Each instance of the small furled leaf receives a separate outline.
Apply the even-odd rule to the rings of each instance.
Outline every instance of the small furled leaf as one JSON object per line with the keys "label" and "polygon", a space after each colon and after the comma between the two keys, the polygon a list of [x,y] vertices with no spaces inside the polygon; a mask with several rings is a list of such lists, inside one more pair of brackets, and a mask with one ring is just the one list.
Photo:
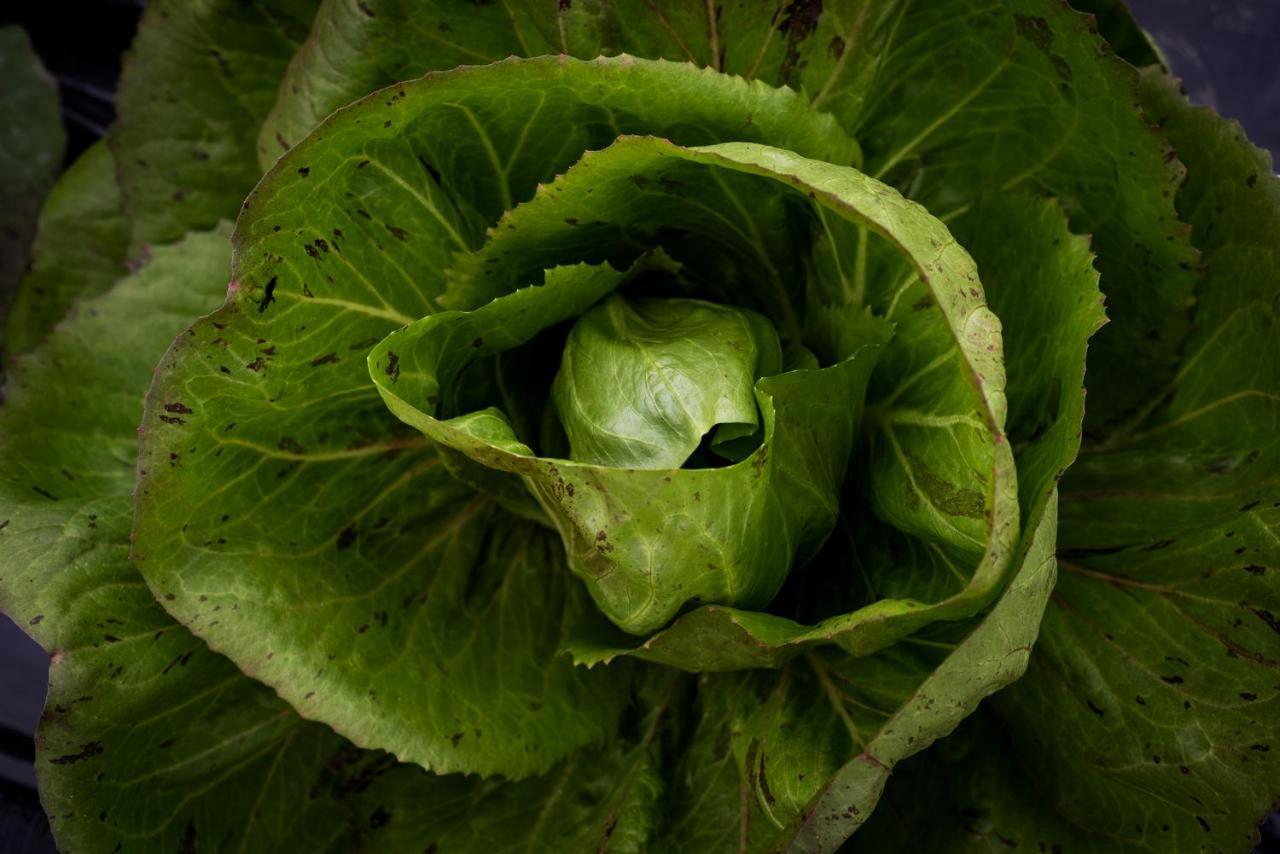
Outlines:
{"label": "small furled leaf", "polygon": [[0,97],[0,301],[7,302],[15,285],[24,274],[30,254],[30,245],[35,233],[38,211],[59,170],[67,137],[61,123],[56,85],[41,64],[24,30],[17,26],[0,27],[0,79],[5,81]]}
{"label": "small furled leaf", "polygon": [[552,390],[557,412],[566,432],[573,460],[616,468],[679,469],[715,427],[714,449],[727,438],[749,438],[760,426],[752,387],[757,379],[782,372],[782,353],[777,334],[767,319],[755,312],[692,299],[649,299],[634,301],[616,294],[582,316],[569,334]]}
{"label": "small furled leaf", "polygon": [[129,228],[123,216],[113,157],[104,142],[97,142],[72,165],[53,188],[41,212],[30,267],[8,307],[5,328],[5,350],[11,357],[32,349],[63,318],[76,300],[91,298],[105,291],[126,273],[125,259]]}
{"label": "small furled leaf", "polygon": [[124,62],[117,99],[118,119],[108,139],[116,160],[134,248],[174,240],[190,229],[210,228],[220,220],[232,218],[261,173],[255,151],[257,133],[274,100],[290,56],[305,36],[318,0],[273,0],[269,2],[230,0],[159,0],[148,4],[134,42]]}

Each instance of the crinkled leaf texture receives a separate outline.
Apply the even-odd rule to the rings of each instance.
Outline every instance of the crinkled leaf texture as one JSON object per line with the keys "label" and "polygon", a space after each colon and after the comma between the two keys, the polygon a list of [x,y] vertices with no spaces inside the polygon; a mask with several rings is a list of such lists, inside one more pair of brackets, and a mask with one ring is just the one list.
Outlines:
{"label": "crinkled leaf texture", "polygon": [[[1155,57],[1115,2],[1088,0],[1097,22],[1053,0],[780,3],[524,2],[465,4],[379,0],[153,3],[127,68],[111,145],[76,164],[44,211],[32,269],[10,321],[8,399],[0,416],[0,604],[55,655],[38,761],[43,799],[67,850],[834,850],[855,830],[858,850],[1244,850],[1280,783],[1266,731],[1276,700],[1275,410],[1277,185],[1238,129],[1187,105],[1164,77],[1137,80],[1094,29],[1131,62]],[[626,270],[655,246],[701,298],[760,311],[783,337],[830,362],[867,308],[896,325],[871,377],[834,532],[762,612],[713,604],[688,611],[642,642],[609,630],[522,482],[464,467],[388,414],[365,368],[368,352],[397,327],[554,285],[556,269]],[[842,175],[850,165],[925,207],[982,279],[962,302],[1000,318],[1004,380],[999,383],[937,285],[884,236],[788,184],[698,165],[724,184],[633,171],[608,205],[576,161],[630,133],[685,146],[770,145]],[[216,302],[227,281],[226,220],[266,168],[238,223],[228,303],[175,341],[147,401],[135,565],[126,560],[139,402],[165,342]],[[1057,481],[1079,449],[1086,342],[1101,321],[1096,264],[1112,318],[1089,358],[1089,447],[1061,488],[1062,575],[1052,598]],[[535,376],[555,360],[497,359],[472,369],[458,404]],[[913,759],[1026,667],[1046,601],[1049,609],[1025,678],[984,705],[960,732]],[[497,396],[517,436],[536,427],[525,392]],[[117,284],[127,244],[141,260],[151,259]],[[586,671],[558,650],[602,663]]]}

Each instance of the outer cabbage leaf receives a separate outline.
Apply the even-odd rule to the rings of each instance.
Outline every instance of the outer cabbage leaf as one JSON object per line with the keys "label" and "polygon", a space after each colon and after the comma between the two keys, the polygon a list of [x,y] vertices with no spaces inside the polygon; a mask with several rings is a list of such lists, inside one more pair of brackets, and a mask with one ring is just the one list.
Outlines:
{"label": "outer cabbage leaf", "polygon": [[104,291],[124,275],[128,228],[122,213],[113,157],[104,142],[98,142],[73,163],[53,188],[41,212],[30,267],[6,312],[5,349],[11,356],[34,348],[63,317],[76,299],[92,297]]}
{"label": "outer cabbage leaf", "polygon": [[[241,674],[165,615],[127,560],[136,424],[153,353],[194,313],[215,303],[226,282],[228,227],[159,249],[140,271],[83,305],[77,315],[59,325],[43,346],[15,360],[0,421],[5,439],[0,499],[4,561],[0,571],[0,599],[6,611],[52,654],[50,696],[37,738],[41,796],[60,846],[78,851],[169,850],[213,837],[230,846],[252,840],[322,840],[342,828],[321,821],[335,803],[328,789],[303,807],[310,782],[327,777],[327,758],[342,748],[340,740],[319,726],[303,724],[285,704]],[[232,823],[209,812],[210,798],[237,817]]]}
{"label": "outer cabbage leaf", "polygon": [[117,100],[118,119],[108,139],[116,160],[134,247],[174,240],[193,228],[208,228],[233,214],[261,174],[255,154],[256,133],[272,104],[289,59],[305,35],[317,5],[316,0],[191,0],[162,0],[148,4],[121,75]]}
{"label": "outer cabbage leaf", "polygon": [[[1280,663],[1277,532],[1280,528],[1276,416],[1280,390],[1275,349],[1280,191],[1268,156],[1249,145],[1238,125],[1186,103],[1175,82],[1153,69],[1144,73],[1143,103],[1187,163],[1188,175],[1176,201],[1208,263],[1193,332],[1173,383],[1156,393],[1130,432],[1103,446],[1088,447],[1063,481],[1061,573],[1032,663],[1024,678],[994,699],[994,719],[981,727],[1004,729],[1015,748],[997,762],[991,740],[953,762],[922,756],[919,773],[929,779],[950,773],[955,783],[937,798],[894,799],[899,821],[944,819],[943,837],[967,836],[976,848],[1058,846],[1064,851],[1250,850],[1280,784],[1272,731],[1279,699],[1273,674]],[[895,839],[879,819],[874,838]]]}
{"label": "outer cabbage leaf", "polygon": [[[587,674],[555,654],[563,624],[579,624],[587,601],[546,538],[470,495],[439,466],[435,452],[388,415],[362,364],[367,350],[394,327],[435,309],[443,284],[442,265],[515,199],[523,199],[587,148],[629,130],[648,129],[695,141],[770,134],[801,150],[847,162],[857,150],[834,126],[793,95],[683,67],[620,59],[588,63],[548,59],[461,70],[390,89],[334,116],[278,164],[249,199],[236,233],[235,276],[226,306],[179,338],[158,371],[144,422],[135,547],[139,567],[169,612],[309,716],[325,721],[360,745],[378,746],[433,768],[529,774],[611,730],[622,703],[625,672]],[[450,665],[456,656],[485,662],[485,670]],[[659,88],[672,96],[655,101],[648,94]],[[481,649],[507,651],[486,659]]]}
{"label": "outer cabbage leaf", "polygon": [[7,300],[13,287],[24,273],[41,203],[53,183],[59,169],[66,138],[60,119],[56,86],[41,64],[25,32],[18,26],[0,27],[0,76],[6,83],[0,102],[0,124],[4,129],[0,144],[0,298]]}

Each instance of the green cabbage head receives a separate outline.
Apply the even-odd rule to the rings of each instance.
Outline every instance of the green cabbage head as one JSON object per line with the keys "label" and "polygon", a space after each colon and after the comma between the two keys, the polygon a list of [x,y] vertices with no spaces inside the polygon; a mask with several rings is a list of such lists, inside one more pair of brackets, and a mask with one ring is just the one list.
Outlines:
{"label": "green cabbage head", "polygon": [[[25,268],[8,313],[6,398],[0,410],[0,606],[53,656],[36,766],[56,841],[67,851],[548,852],[1247,851],[1280,788],[1280,184],[1237,126],[1190,104],[1119,2],[923,0],[431,0],[158,0],[148,5],[121,80],[116,125],[58,179],[39,214],[13,201],[9,279]],[[16,30],[0,39],[12,136],[0,166],[28,200],[48,188],[60,146],[49,86]]]}

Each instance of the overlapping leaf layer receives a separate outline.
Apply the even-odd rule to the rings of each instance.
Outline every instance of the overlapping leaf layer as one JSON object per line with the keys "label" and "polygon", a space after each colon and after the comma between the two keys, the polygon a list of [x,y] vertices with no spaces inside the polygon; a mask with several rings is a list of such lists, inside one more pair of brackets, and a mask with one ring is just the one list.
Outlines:
{"label": "overlapping leaf layer", "polygon": [[[1187,103],[1155,63],[1150,47],[1116,4],[1089,2],[1094,19],[1053,0],[408,3],[401,0],[151,3],[125,70],[118,126],[64,175],[41,212],[8,210],[37,241],[8,317],[6,399],[0,411],[0,605],[54,656],[37,767],[56,837],[67,850],[836,850],[851,837],[860,850],[1245,850],[1280,784],[1272,741],[1280,635],[1276,337],[1280,195],[1269,164],[1232,125]],[[8,108],[50,111],[51,94],[16,38],[0,54],[23,69]],[[33,137],[30,156],[53,157],[53,143]],[[43,181],[19,159],[0,170]]]}

